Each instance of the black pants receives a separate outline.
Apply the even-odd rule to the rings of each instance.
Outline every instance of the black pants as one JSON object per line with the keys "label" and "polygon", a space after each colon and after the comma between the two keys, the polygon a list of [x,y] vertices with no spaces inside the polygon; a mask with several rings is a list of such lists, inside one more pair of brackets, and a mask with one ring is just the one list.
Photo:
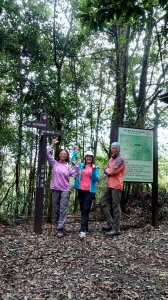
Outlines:
{"label": "black pants", "polygon": [[79,200],[80,205],[81,217],[80,231],[88,232],[88,229],[89,215],[92,203],[93,195],[90,191],[79,190],[78,194]]}

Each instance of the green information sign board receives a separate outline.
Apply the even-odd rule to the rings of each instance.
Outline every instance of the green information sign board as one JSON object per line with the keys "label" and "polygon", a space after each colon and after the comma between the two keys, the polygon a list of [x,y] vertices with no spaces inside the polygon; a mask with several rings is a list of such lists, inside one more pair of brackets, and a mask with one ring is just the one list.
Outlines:
{"label": "green information sign board", "polygon": [[134,128],[127,128],[119,127],[119,140],[121,147],[121,154],[124,156],[126,165],[126,171],[124,181],[131,182],[153,182],[153,130],[146,130]]}

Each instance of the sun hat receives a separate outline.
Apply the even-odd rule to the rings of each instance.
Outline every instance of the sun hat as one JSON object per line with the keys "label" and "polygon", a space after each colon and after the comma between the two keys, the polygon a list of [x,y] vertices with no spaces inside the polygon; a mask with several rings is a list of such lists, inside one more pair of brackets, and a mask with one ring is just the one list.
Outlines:
{"label": "sun hat", "polygon": [[94,155],[92,151],[86,151],[84,155],[84,159],[87,155],[92,156],[94,157]]}
{"label": "sun hat", "polygon": [[113,142],[111,145],[111,147],[120,147],[120,143],[116,142]]}

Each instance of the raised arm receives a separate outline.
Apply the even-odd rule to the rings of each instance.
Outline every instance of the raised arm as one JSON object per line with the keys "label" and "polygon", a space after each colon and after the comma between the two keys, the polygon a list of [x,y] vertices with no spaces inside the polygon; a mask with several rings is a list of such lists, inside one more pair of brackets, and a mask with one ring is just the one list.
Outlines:
{"label": "raised arm", "polygon": [[56,161],[53,156],[53,149],[55,145],[55,144],[59,142],[57,139],[52,139],[52,143],[51,144],[47,149],[47,159],[52,168],[53,168],[53,167],[56,162]]}
{"label": "raised arm", "polygon": [[74,166],[78,158],[78,151],[79,147],[75,145],[74,144],[73,149],[71,160],[71,164]]}
{"label": "raised arm", "polygon": [[75,177],[75,179],[78,175],[79,177],[79,163],[78,165],[77,160],[74,167],[69,167],[69,176]]}

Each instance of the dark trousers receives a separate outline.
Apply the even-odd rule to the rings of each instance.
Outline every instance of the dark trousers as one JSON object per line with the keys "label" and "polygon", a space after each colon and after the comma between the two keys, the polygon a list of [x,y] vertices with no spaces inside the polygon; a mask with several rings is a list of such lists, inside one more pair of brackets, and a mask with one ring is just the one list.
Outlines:
{"label": "dark trousers", "polygon": [[92,203],[92,193],[89,191],[79,190],[78,194],[79,200],[80,205],[81,217],[80,231],[88,232],[88,229],[89,215]]}

